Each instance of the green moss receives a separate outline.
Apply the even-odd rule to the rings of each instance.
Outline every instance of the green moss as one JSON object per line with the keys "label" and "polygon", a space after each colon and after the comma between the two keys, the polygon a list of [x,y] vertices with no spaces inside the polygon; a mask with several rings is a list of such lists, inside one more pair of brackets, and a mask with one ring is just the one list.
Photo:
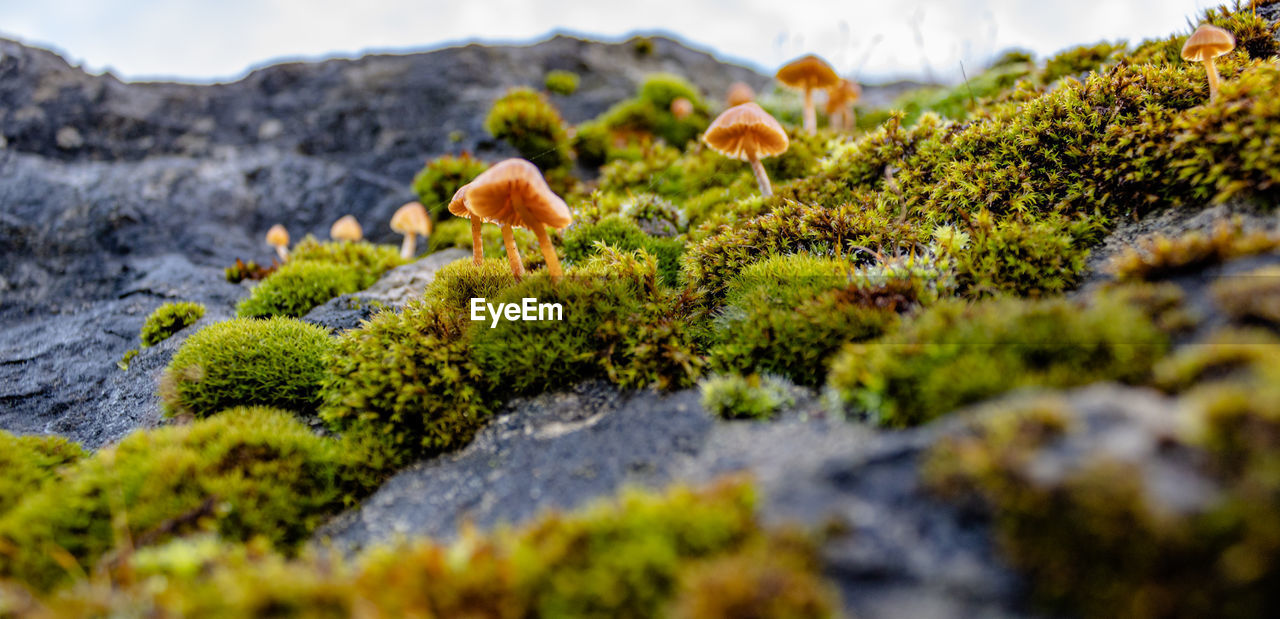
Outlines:
{"label": "green moss", "polygon": [[996,300],[971,305],[959,302],[939,303],[879,340],[849,346],[833,361],[830,382],[846,403],[883,426],[903,427],[917,425],[961,407],[1022,386],[1066,387],[1103,380],[1142,381],[1167,346],[1167,339],[1142,312],[1113,298],[1101,297],[1088,306],[1063,300],[1030,301]]}
{"label": "green moss", "polygon": [[775,256],[751,265],[730,282],[725,300],[725,308],[714,323],[709,354],[712,366],[720,370],[745,373],[764,372],[779,374],[804,385],[819,385],[825,380],[827,359],[846,343],[877,337],[897,321],[897,312],[911,308],[917,302],[909,281],[895,279],[872,282],[855,282],[848,260],[800,255]]}
{"label": "green moss", "polygon": [[457,189],[488,169],[488,165],[464,152],[461,156],[444,155],[431,160],[415,176],[412,183],[412,189],[429,212],[433,220],[438,222],[451,217],[447,207]]}
{"label": "green moss", "polygon": [[[616,104],[600,116],[579,129],[586,134],[579,144],[579,151],[587,153],[591,161],[600,162],[620,158],[635,159],[627,154],[628,148],[648,143],[653,138],[660,139],[671,147],[680,148],[693,141],[710,123],[710,109],[692,84],[677,75],[659,73],[648,76],[635,97]],[[671,103],[678,98],[685,98],[693,104],[693,113],[682,119],[676,118],[671,111]]]}
{"label": "green moss", "polygon": [[153,346],[167,339],[177,332],[197,322],[205,313],[205,308],[202,304],[191,302],[177,302],[164,304],[151,313],[146,320],[140,332],[140,337],[143,347]]}
{"label": "green moss", "polygon": [[326,262],[353,267],[359,274],[359,285],[361,289],[366,288],[376,282],[384,272],[407,263],[400,255],[397,245],[377,245],[364,241],[356,242],[336,241],[320,242],[309,235],[291,249],[290,262]]}
{"label": "green moss", "polygon": [[324,355],[333,348],[333,342],[325,329],[290,318],[272,318],[265,320],[239,318],[207,326],[185,340],[162,375],[160,393],[164,409],[168,415],[189,414],[204,417],[230,407],[256,405],[277,407],[303,414],[313,411],[319,401],[319,386],[324,374]]}
{"label": "green moss", "polygon": [[[750,264],[770,255],[806,253],[817,256],[831,256],[849,254],[859,247],[873,248],[892,247],[920,232],[910,230],[895,221],[891,214],[866,201],[833,208],[823,208],[790,203],[780,206],[768,214],[723,228],[709,238],[691,247],[684,258],[683,273],[687,283],[709,299],[720,299],[725,292],[729,281]],[[861,262],[870,262],[871,256],[856,259]]]}
{"label": "green moss", "polygon": [[140,353],[140,349],[130,349],[125,351],[120,360],[117,361],[116,366],[122,371],[128,371],[132,361]]}
{"label": "green moss", "polygon": [[1265,330],[1256,328],[1226,328],[1218,330],[1203,340],[1180,348],[1156,364],[1153,371],[1154,385],[1170,392],[1182,392],[1200,384],[1225,380],[1254,379],[1265,377],[1267,367],[1280,367],[1280,338]]}
{"label": "green moss", "polygon": [[15,506],[26,496],[37,492],[46,481],[56,478],[60,469],[83,458],[85,453],[79,445],[57,436],[16,436],[7,432],[0,431],[0,484],[0,517]]}
{"label": "green moss", "polygon": [[359,328],[343,333],[326,361],[328,368],[322,391],[321,417],[335,430],[366,435],[394,453],[414,457],[454,449],[466,444],[487,419],[496,402],[486,393],[491,379],[474,362],[467,337],[468,300],[473,297],[491,298],[515,282],[504,259],[489,259],[478,269],[468,259],[455,262],[441,269],[421,300],[409,304],[401,313],[383,312]]}
{"label": "green moss", "polygon": [[[655,383],[676,387],[690,385],[700,370],[700,361],[693,354],[689,337],[670,311],[671,300],[659,289],[656,259],[645,253],[624,253],[607,247],[585,263],[568,269],[562,281],[554,282],[544,273],[536,273],[489,299],[488,303],[519,303],[526,298],[536,298],[540,304],[559,303],[563,309],[563,320],[486,322],[471,324],[472,356],[483,374],[501,386],[504,394],[517,395],[563,389],[579,381],[595,377],[610,378],[624,386],[640,387]],[[636,372],[638,362],[644,371]]]}
{"label": "green moss", "polygon": [[723,374],[706,377],[699,383],[703,407],[712,414],[725,419],[769,419],[781,409],[794,403],[789,386],[786,381],[767,375],[752,374],[748,376],[737,374]]}
{"label": "green moss", "polygon": [[231,541],[261,537],[286,551],[305,539],[315,527],[344,506],[346,497],[367,491],[358,473],[362,455],[336,441],[317,436],[286,412],[260,408],[232,410],[196,423],[136,433],[63,471],[58,484],[46,484],[0,518],[0,543],[19,552],[0,565],[0,574],[42,589],[87,570],[113,549],[144,546],[198,531],[212,531]]}
{"label": "green moss", "polygon": [[255,318],[276,316],[301,317],[314,308],[340,295],[353,293],[361,290],[359,273],[352,266],[322,261],[294,261],[287,263],[252,289],[249,296],[241,300],[237,306],[237,316]]}
{"label": "green moss", "polygon": [[1034,220],[1012,219],[996,222],[989,212],[981,211],[971,217],[966,227],[970,242],[965,249],[957,252],[957,276],[962,289],[974,296],[1009,293],[1025,296],[1051,295],[1071,289],[1085,270],[1088,247],[1100,238],[1101,226],[1087,217],[1067,218],[1055,214]]}
{"label": "green moss", "polygon": [[127,616],[151,614],[193,616],[292,616],[343,617],[355,615],[446,617],[648,617],[687,613],[730,613],[754,603],[781,616],[825,617],[836,604],[829,586],[822,582],[814,540],[797,532],[765,530],[754,514],[754,491],[741,480],[724,480],[704,489],[672,488],[661,495],[627,490],[618,501],[601,502],[572,514],[549,513],[520,528],[482,534],[466,528],[457,542],[448,546],[425,540],[373,549],[354,562],[327,554],[286,559],[261,543],[231,544],[201,535],[124,555],[110,568],[110,578],[83,583],[43,601],[55,616]]}
{"label": "green moss", "polygon": [[538,166],[544,173],[570,165],[570,141],[559,112],[543,95],[529,88],[514,88],[495,101],[485,121],[485,128],[493,137],[507,142],[519,152],[521,156]]}
{"label": "green moss", "polygon": [[1065,50],[1048,59],[1041,75],[1043,83],[1050,84],[1066,77],[1074,77],[1100,70],[1104,65],[1115,61],[1128,47],[1123,43],[1115,43],[1101,42],[1096,44],[1073,47]]}
{"label": "green moss", "polygon": [[574,72],[561,70],[553,70],[548,72],[544,79],[544,87],[551,93],[564,96],[572,95],[577,91],[580,80],[580,76]]}
{"label": "green moss", "polygon": [[594,223],[581,223],[570,228],[565,232],[563,249],[565,261],[580,262],[596,254],[597,243],[602,243],[615,249],[626,251],[643,250],[657,258],[661,278],[667,285],[675,285],[679,276],[680,258],[684,251],[684,243],[678,240],[654,238],[648,235],[635,223],[619,215],[606,217]]}

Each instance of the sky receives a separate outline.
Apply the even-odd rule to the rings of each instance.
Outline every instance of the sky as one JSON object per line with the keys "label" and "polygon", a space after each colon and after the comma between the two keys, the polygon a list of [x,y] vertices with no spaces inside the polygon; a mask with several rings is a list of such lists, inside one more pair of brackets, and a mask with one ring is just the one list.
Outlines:
{"label": "sky", "polygon": [[731,61],[735,61],[769,73],[788,60],[809,52],[823,56],[842,73],[868,83],[903,77],[956,81],[964,70],[979,69],[997,53],[1012,46],[1031,50],[1040,58],[1076,44],[1123,39],[1134,41],[1188,29],[1187,20],[1221,0],[781,0],[651,0],[618,2],[609,0],[277,0],[0,0],[0,35],[54,50],[94,73],[109,70],[123,79],[167,79],[207,82],[235,80],[254,68],[282,60],[354,57],[370,51],[395,52],[429,49],[462,42],[533,42],[560,30],[612,40],[634,32],[666,32]]}

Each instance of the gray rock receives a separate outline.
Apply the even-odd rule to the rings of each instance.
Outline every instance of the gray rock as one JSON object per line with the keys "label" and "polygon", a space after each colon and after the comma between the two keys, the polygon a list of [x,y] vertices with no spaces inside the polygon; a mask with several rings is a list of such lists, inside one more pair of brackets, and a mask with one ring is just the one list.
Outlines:
{"label": "gray rock", "polygon": [[936,428],[900,433],[881,433],[864,426],[820,417],[811,399],[802,403],[813,415],[791,415],[772,423],[720,422],[702,410],[697,392],[622,394],[605,384],[590,383],[568,392],[515,401],[463,451],[418,464],[396,475],[361,506],[333,520],[316,535],[347,551],[418,535],[450,540],[463,520],[483,528],[525,522],[545,509],[571,509],[614,494],[625,485],[659,488],[673,482],[704,483],[719,475],[747,471],[755,477],[764,496],[763,517],[772,522],[799,522],[813,527],[840,521],[851,533],[824,549],[829,574],[840,584],[851,615],[862,617],[921,617],[1020,616],[1021,583],[997,558],[985,527],[964,519],[958,511],[935,501],[920,489],[916,464],[921,452],[938,436]]}

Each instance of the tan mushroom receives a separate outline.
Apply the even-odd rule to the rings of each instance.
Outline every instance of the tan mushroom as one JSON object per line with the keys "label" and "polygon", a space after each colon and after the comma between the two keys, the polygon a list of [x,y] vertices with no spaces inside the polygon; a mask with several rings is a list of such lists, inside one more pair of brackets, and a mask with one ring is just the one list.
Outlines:
{"label": "tan mushroom", "polygon": [[840,78],[828,63],[814,55],[807,55],[783,66],[777,73],[776,78],[787,86],[802,90],[804,94],[804,129],[811,135],[816,133],[817,123],[812,94],[815,89],[823,89],[835,86]]}
{"label": "tan mushroom", "polygon": [[416,254],[416,236],[421,235],[425,238],[431,234],[431,221],[423,205],[417,202],[411,202],[405,204],[396,211],[390,221],[390,226],[393,231],[404,235],[401,251],[401,257],[405,259],[411,259]]}
{"label": "tan mushroom", "polygon": [[861,89],[856,83],[850,80],[841,79],[837,85],[828,89],[827,112],[832,129],[839,130],[851,130],[855,128],[856,120],[852,107],[853,103],[857,101],[861,94]]}
{"label": "tan mushroom", "polygon": [[729,107],[731,107],[754,101],[755,97],[755,93],[748,84],[741,82],[736,82],[728,88],[726,100]]}
{"label": "tan mushroom", "polygon": [[269,230],[266,235],[265,239],[268,244],[274,247],[281,262],[287,262],[289,257],[289,251],[288,249],[290,238],[286,228],[280,224],[275,224]]}
{"label": "tan mushroom", "polygon": [[559,279],[563,274],[554,248],[546,231],[546,227],[562,229],[572,223],[572,217],[565,202],[550,189],[541,173],[535,165],[525,159],[508,159],[490,168],[467,185],[464,197],[466,206],[473,214],[502,226],[503,238],[514,275],[520,277],[523,273],[523,266],[514,242],[512,227],[521,227],[532,230],[538,239],[539,247],[546,261],[548,271],[554,279]]}
{"label": "tan mushroom", "polygon": [[713,149],[726,156],[749,162],[763,196],[768,197],[772,195],[771,185],[760,159],[781,154],[789,148],[789,140],[785,131],[777,121],[754,102],[749,102],[728,109],[713,121],[703,136],[704,142]]}
{"label": "tan mushroom", "polygon": [[362,228],[356,219],[351,215],[345,215],[333,223],[330,230],[330,237],[335,240],[350,241],[355,242],[363,239]]}
{"label": "tan mushroom", "polygon": [[484,260],[481,230],[483,220],[478,216],[473,215],[466,205],[466,192],[469,185],[464,185],[456,191],[449,204],[449,212],[457,217],[470,219],[473,245],[473,261],[476,266],[480,266]]}
{"label": "tan mushroom", "polygon": [[1231,33],[1223,29],[1207,24],[1198,27],[1196,31],[1188,38],[1181,51],[1183,59],[1190,62],[1202,62],[1206,68],[1210,90],[1210,102],[1215,101],[1218,95],[1219,83],[1219,76],[1214,62],[1216,58],[1233,50],[1235,46],[1235,39]]}
{"label": "tan mushroom", "polygon": [[694,110],[693,104],[688,98],[680,97],[673,100],[670,107],[670,111],[676,119],[682,119],[686,118],[692,114]]}

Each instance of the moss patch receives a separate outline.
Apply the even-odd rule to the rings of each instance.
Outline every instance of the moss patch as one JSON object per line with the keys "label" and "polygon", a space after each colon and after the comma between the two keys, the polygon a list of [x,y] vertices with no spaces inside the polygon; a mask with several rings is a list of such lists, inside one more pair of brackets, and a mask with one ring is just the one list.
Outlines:
{"label": "moss patch", "polygon": [[140,332],[140,338],[143,347],[153,346],[167,339],[177,332],[197,322],[205,313],[205,307],[199,303],[187,302],[177,302],[164,304],[151,313],[146,320]]}

